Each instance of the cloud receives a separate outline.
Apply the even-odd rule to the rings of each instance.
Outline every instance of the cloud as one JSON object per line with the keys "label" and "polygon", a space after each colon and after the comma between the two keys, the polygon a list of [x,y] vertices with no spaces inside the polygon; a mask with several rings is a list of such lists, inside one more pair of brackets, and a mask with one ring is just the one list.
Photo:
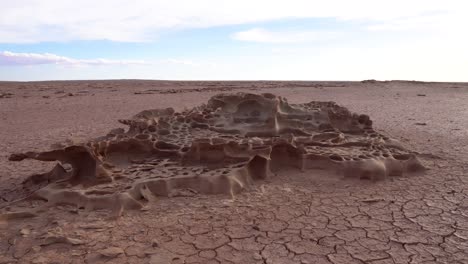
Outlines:
{"label": "cloud", "polygon": [[216,67],[215,63],[207,61],[201,61],[179,58],[172,58],[149,61],[137,60],[126,60],[96,59],[76,59],[49,53],[16,53],[8,51],[2,51],[0,54],[0,66],[26,66],[50,64],[56,65],[75,66],[92,66],[115,65],[156,65],[164,67],[170,65],[197,67]]}
{"label": "cloud", "polygon": [[188,59],[182,59],[168,58],[170,59],[165,59],[157,61],[160,62],[162,64],[181,65],[182,66],[201,67],[215,67],[217,66],[215,63],[207,61],[196,61]]}
{"label": "cloud", "polygon": [[327,40],[337,37],[339,34],[333,32],[311,31],[271,31],[261,28],[254,28],[249,30],[238,32],[231,35],[231,39],[232,38],[236,40],[253,42],[270,43],[292,43],[309,42],[313,42]]}
{"label": "cloud", "polygon": [[37,65],[46,64],[67,65],[75,66],[86,65],[132,65],[136,64],[138,65],[147,64],[147,62],[139,60],[120,60],[98,59],[76,59],[57,55],[49,53],[37,54],[39,53],[17,53],[6,51],[2,51],[4,52],[0,52],[0,65],[14,66],[27,65]]}
{"label": "cloud", "polygon": [[444,12],[436,12],[434,13],[426,14],[414,17],[403,17],[383,22],[373,23],[366,28],[371,31],[433,31],[443,31],[445,32],[455,30],[455,31],[462,30],[465,26],[466,18],[459,16],[450,14],[450,15]]}
{"label": "cloud", "polygon": [[463,18],[462,22],[468,22],[463,13],[468,4],[465,0],[395,0],[389,1],[361,0],[292,0],[288,1],[274,0],[196,0],[137,0],[133,1],[123,0],[40,0],[17,0],[13,1],[3,1],[0,10],[0,43],[24,43],[54,41],[87,40],[102,40],[138,42],[157,40],[160,34],[169,30],[180,29],[202,28],[229,25],[236,25],[284,19],[307,18],[329,18],[341,20],[370,21],[377,23],[384,23],[407,17],[417,17],[433,12],[443,12],[445,18],[458,17]]}

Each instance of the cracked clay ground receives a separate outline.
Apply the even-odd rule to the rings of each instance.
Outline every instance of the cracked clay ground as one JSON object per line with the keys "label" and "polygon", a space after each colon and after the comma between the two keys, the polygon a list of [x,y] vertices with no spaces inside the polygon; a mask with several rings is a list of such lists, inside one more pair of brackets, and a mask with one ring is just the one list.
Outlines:
{"label": "cracked clay ground", "polygon": [[[38,217],[0,225],[0,263],[286,263],[380,263],[468,263],[468,84],[428,84],[405,82],[371,83],[284,83],[267,82],[233,83],[207,83],[107,81],[103,82],[1,83],[0,92],[14,94],[9,98],[0,98],[1,137],[0,154],[0,205],[16,196],[11,191],[28,175],[39,170],[48,171],[53,165],[30,161],[19,164],[6,161],[10,153],[34,149],[43,150],[53,143],[70,138],[90,138],[98,136],[118,126],[116,119],[129,117],[141,110],[173,106],[178,109],[197,105],[216,93],[234,91],[269,92],[285,96],[293,103],[312,101],[334,101],[356,112],[371,115],[376,130],[396,138],[418,153],[427,170],[426,174],[397,177],[377,183],[359,180],[344,180],[335,175],[321,171],[284,170],[267,182],[259,182],[254,189],[231,198],[223,195],[197,195],[193,197],[162,198],[147,204],[143,211],[130,211],[117,220],[108,220],[106,212],[84,212],[68,206],[52,208]],[[168,92],[145,92],[154,87]],[[34,201],[24,203],[25,208],[39,204]]]}

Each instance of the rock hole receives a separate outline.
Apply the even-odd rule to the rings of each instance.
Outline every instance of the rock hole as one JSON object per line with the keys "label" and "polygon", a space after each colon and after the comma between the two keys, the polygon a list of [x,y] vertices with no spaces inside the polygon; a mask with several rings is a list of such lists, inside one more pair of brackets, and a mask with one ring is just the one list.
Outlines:
{"label": "rock hole", "polygon": [[365,172],[360,176],[360,180],[371,180],[371,176],[369,172]]}
{"label": "rock hole", "polygon": [[156,132],[157,129],[156,126],[152,125],[149,125],[151,126],[147,126],[149,127],[147,128],[149,132],[154,132],[152,133]]}
{"label": "rock hole", "polygon": [[332,160],[339,161],[344,161],[344,160],[341,156],[334,154],[332,155],[331,155],[328,157]]}
{"label": "rock hole", "polygon": [[186,152],[189,151],[190,148],[188,146],[184,146],[181,150],[182,152]]}
{"label": "rock hole", "polygon": [[411,157],[411,155],[407,154],[397,154],[393,155],[394,158],[398,160],[409,160]]}
{"label": "rock hole", "polygon": [[144,140],[148,139],[150,136],[149,134],[139,134],[134,137],[138,139]]}
{"label": "rock hole", "polygon": [[162,129],[158,131],[158,134],[161,135],[166,135],[170,134],[170,131],[167,129]]}

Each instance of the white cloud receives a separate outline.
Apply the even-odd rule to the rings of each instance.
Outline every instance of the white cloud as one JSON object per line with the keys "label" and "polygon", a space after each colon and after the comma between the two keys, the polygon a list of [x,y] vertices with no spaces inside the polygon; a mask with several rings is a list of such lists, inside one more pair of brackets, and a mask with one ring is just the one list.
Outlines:
{"label": "white cloud", "polygon": [[366,28],[372,31],[422,31],[426,30],[432,32],[449,31],[463,29],[468,21],[464,15],[463,17],[460,13],[452,12],[454,13],[438,12],[435,13],[425,14],[418,16],[397,18],[389,21],[385,21],[372,24]]}
{"label": "white cloud", "polygon": [[455,16],[462,17],[466,25],[467,20],[462,12],[467,9],[467,2],[463,0],[395,0],[389,1],[361,0],[331,0],[327,1],[319,0],[196,0],[137,0],[133,1],[123,0],[16,0],[14,1],[2,1],[0,12],[0,42],[9,43],[52,41],[87,40],[96,40],[129,41],[134,42],[154,40],[162,32],[176,28],[180,29],[242,24],[282,19],[301,18],[333,18],[342,20],[373,21],[377,23],[385,23],[407,17],[418,17],[433,12],[442,12],[447,19]]}
{"label": "white cloud", "polygon": [[160,63],[165,64],[169,64],[186,66],[199,67],[215,67],[216,65],[215,63],[207,61],[196,61],[188,59],[182,59],[171,58],[167,59],[159,60]]}
{"label": "white cloud", "polygon": [[57,55],[49,53],[37,54],[39,53],[17,53],[6,51],[2,51],[4,52],[0,52],[0,65],[12,66],[23,65],[35,65],[46,64],[69,65],[73,66],[88,65],[128,65],[137,64],[137,65],[148,64],[144,61],[138,60],[121,60],[99,59],[76,59]]}
{"label": "white cloud", "polygon": [[242,41],[256,42],[269,43],[291,43],[310,42],[314,42],[328,40],[335,38],[340,34],[332,32],[312,31],[272,31],[261,28],[254,28],[249,30],[234,33],[230,36],[234,39]]}
{"label": "white cloud", "polygon": [[47,64],[52,65],[79,66],[84,66],[121,65],[148,65],[164,67],[172,65],[177,66],[204,67],[214,67],[217,65],[212,62],[203,60],[203,61],[179,58],[172,58],[149,61],[137,60],[120,60],[104,59],[100,58],[96,59],[77,59],[58,55],[49,53],[16,53],[8,51],[0,51],[0,66],[20,66],[43,65]]}

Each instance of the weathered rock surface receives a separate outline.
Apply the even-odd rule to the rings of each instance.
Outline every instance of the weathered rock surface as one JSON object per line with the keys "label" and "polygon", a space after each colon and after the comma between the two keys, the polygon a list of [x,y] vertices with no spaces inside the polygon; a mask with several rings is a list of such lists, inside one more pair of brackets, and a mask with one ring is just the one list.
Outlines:
{"label": "weathered rock surface", "polygon": [[[345,177],[377,181],[409,172],[425,170],[414,154],[404,148],[395,140],[377,133],[373,128],[369,116],[356,114],[332,102],[313,102],[302,104],[289,104],[285,98],[269,94],[234,93],[215,95],[204,105],[177,113],[171,108],[142,111],[129,120],[118,120],[123,124],[128,125],[129,129],[114,129],[109,134],[86,143],[60,147],[49,151],[12,154],[9,159],[13,161],[32,159],[43,161],[60,161],[50,173],[32,175],[24,184],[52,183],[34,193],[34,197],[48,201],[46,206],[69,204],[90,211],[107,208],[117,218],[125,210],[142,208],[141,200],[153,201],[155,196],[192,196],[198,194],[235,194],[250,188],[254,182],[272,178],[272,173],[287,168],[294,168],[301,171],[315,169],[335,171]],[[65,164],[71,165],[71,169],[64,169]]]}

